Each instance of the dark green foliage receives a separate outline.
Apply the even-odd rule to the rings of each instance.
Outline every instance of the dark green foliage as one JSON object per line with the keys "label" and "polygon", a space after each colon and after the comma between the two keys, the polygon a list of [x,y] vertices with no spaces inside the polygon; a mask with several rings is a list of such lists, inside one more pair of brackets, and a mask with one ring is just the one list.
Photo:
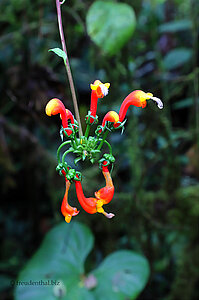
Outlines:
{"label": "dark green foliage", "polygon": [[[145,109],[130,107],[124,133],[115,132],[110,138],[116,165],[112,173],[115,186],[115,196],[109,206],[116,216],[111,221],[100,215],[89,215],[83,212],[74,218],[89,226],[95,237],[95,246],[86,263],[86,270],[92,270],[107,256],[117,250],[132,250],[145,255],[149,260],[151,273],[148,285],[138,299],[147,300],[194,300],[198,299],[199,264],[198,259],[199,175],[199,151],[198,56],[198,28],[199,2],[195,0],[171,0],[117,1],[131,6],[136,14],[136,27],[132,37],[123,46],[120,51],[110,57],[99,47],[92,42],[86,30],[87,13],[94,1],[69,0],[64,3],[63,10],[64,27],[71,66],[74,76],[80,107],[82,122],[90,106],[90,93],[89,84],[98,78],[102,81],[111,83],[109,95],[98,103],[98,113],[100,121],[108,110],[118,111],[122,101],[132,90],[139,89],[149,91],[164,101],[165,108],[160,112],[155,104],[149,102]],[[8,1],[2,0],[0,4],[1,13],[0,64],[0,87],[1,91],[0,112],[0,178],[1,200],[0,220],[1,224],[1,294],[0,299],[12,299],[13,290],[9,282],[16,279],[20,271],[38,248],[43,237],[49,229],[62,219],[60,208],[64,192],[64,181],[56,172],[56,149],[61,142],[59,135],[60,121],[59,117],[48,118],[45,114],[44,109],[47,102],[54,97],[60,98],[68,109],[74,112],[62,60],[47,50],[61,47],[58,34],[55,3],[49,0],[35,1],[16,0]],[[92,196],[96,189],[105,185],[97,165],[91,165],[85,161],[78,166],[83,175],[83,185],[86,196]],[[69,202],[78,206],[73,185],[70,190]],[[73,168],[73,157],[69,155],[68,162]]]}

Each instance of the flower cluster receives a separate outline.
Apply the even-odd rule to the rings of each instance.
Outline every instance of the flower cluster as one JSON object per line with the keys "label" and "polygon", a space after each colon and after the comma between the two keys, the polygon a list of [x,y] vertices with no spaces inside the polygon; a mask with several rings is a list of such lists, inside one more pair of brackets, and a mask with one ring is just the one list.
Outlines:
{"label": "flower cluster", "polygon": [[[66,189],[62,203],[61,210],[66,222],[69,223],[72,217],[77,215],[79,211],[76,207],[72,207],[68,202],[68,194],[71,184],[75,184],[77,198],[82,208],[89,214],[101,213],[108,218],[112,218],[114,214],[105,212],[103,206],[109,203],[112,199],[114,195],[114,187],[109,168],[113,165],[115,159],[112,154],[112,147],[106,140],[108,133],[117,129],[124,128],[126,114],[129,106],[133,105],[142,108],[146,107],[147,100],[151,100],[155,101],[160,109],[164,108],[161,100],[155,97],[150,93],[146,93],[140,90],[133,91],[123,101],[118,114],[116,111],[109,111],[104,117],[102,123],[95,131],[95,136],[89,136],[91,126],[98,123],[97,108],[98,100],[107,95],[110,84],[108,83],[103,84],[100,80],[96,80],[91,86],[91,100],[90,109],[85,119],[87,126],[84,136],[77,137],[79,126],[73,115],[64,105],[59,99],[55,98],[50,100],[46,106],[46,113],[48,116],[60,114],[62,125],[60,132],[61,138],[65,137],[67,140],[60,145],[57,152],[58,165],[56,169],[65,179]],[[81,181],[82,177],[82,174],[71,167],[67,162],[66,157],[68,153],[73,153],[76,157],[74,161],[75,165],[81,160],[83,161],[87,159],[92,163],[98,162],[106,183],[105,187],[102,188],[95,192],[95,196],[87,198],[84,194]],[[108,146],[109,152],[100,157],[102,148],[104,144]],[[65,152],[61,151],[66,147],[68,147]]]}

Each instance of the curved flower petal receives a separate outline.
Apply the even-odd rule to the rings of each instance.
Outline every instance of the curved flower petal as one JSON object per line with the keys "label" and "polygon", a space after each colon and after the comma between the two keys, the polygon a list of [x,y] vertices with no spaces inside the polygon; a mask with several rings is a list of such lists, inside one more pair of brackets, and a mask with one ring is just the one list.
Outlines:
{"label": "curved flower petal", "polygon": [[66,109],[65,108],[65,107],[61,100],[60,100],[56,98],[52,98],[47,104],[45,110],[47,115],[49,116],[53,115],[60,114],[61,119],[62,121],[62,125],[68,135],[69,135],[73,132],[71,130],[67,129],[68,127],[68,120],[70,120],[73,125],[74,123],[74,118],[70,110]]}
{"label": "curved flower petal", "polygon": [[66,185],[66,189],[64,197],[62,203],[61,207],[61,211],[64,217],[65,217],[65,220],[68,224],[71,220],[72,216],[76,216],[79,212],[77,209],[77,208],[70,206],[68,202],[68,192],[70,187],[70,183],[65,176]]}
{"label": "curved flower petal", "polygon": [[[153,100],[158,103],[158,107],[161,109],[163,108],[163,104],[161,100],[159,98],[153,97],[153,94],[151,93],[146,93],[140,90],[135,90],[126,97],[123,102],[120,108],[119,115],[119,120],[121,123],[124,119],[126,115],[128,109],[130,105],[133,105],[137,107],[142,107],[142,108],[146,107],[146,100],[150,100],[149,99]],[[114,126],[117,127],[117,126],[118,125]]]}
{"label": "curved flower petal", "polygon": [[86,198],[84,195],[81,183],[80,181],[75,181],[76,191],[77,197],[79,201],[80,204],[85,211],[90,214],[93,214],[97,212],[97,206],[96,208],[97,203],[96,199],[91,197],[90,198]]}
{"label": "curved flower petal", "polygon": [[66,109],[66,114],[67,120],[70,120],[72,125],[73,123],[74,125],[74,119],[73,115],[70,110]]}
{"label": "curved flower petal", "polygon": [[102,200],[103,202],[103,204],[107,204],[112,200],[114,193],[114,187],[110,173],[109,174],[108,166],[106,166],[107,163],[108,162],[104,161],[102,167],[102,172],[106,182],[106,186],[102,188],[96,192],[95,191],[95,196],[98,200]]}
{"label": "curved flower petal", "polygon": [[103,202],[100,198],[100,200],[97,199],[92,197],[86,198],[84,195],[81,183],[80,181],[75,181],[76,191],[77,197],[79,201],[80,204],[85,211],[90,214],[98,213],[102,213],[103,214],[108,218],[111,218],[115,215],[104,211],[103,207],[102,207],[104,203]]}

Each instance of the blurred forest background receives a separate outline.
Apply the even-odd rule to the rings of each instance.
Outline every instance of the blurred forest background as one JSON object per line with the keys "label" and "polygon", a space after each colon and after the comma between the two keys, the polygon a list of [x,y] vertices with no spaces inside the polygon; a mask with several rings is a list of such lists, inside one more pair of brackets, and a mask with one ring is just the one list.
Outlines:
{"label": "blurred forest background", "polygon": [[[143,300],[198,300],[199,267],[198,221],[199,217],[199,120],[198,76],[199,0],[132,0],[112,1],[125,3],[133,8],[136,16],[134,33],[120,49],[114,46],[114,53],[104,48],[106,44],[96,45],[92,40],[92,36],[88,34],[86,21],[88,11],[94,0],[68,0],[62,7],[64,30],[79,103],[80,114],[83,122],[90,105],[90,83],[96,79],[111,83],[109,95],[100,102],[98,108],[98,115],[101,121],[107,111],[114,110],[118,112],[121,102],[132,90],[139,89],[152,93],[163,100],[165,107],[161,112],[155,104],[149,102],[146,109],[131,107],[128,112],[128,120],[123,136],[118,132],[113,133],[109,139],[113,147],[113,153],[116,159],[113,175],[116,193],[108,208],[117,216],[110,221],[99,215],[90,215],[82,211],[75,219],[88,225],[95,237],[95,246],[88,260],[90,268],[94,267],[107,255],[118,249],[131,249],[143,254],[148,258],[151,270],[149,282],[138,299]],[[0,300],[12,299],[13,289],[10,285],[10,280],[17,278],[19,272],[38,248],[48,230],[64,219],[59,211],[64,192],[64,181],[55,170],[56,166],[56,150],[60,143],[60,121],[58,117],[49,118],[45,114],[45,105],[51,98],[56,97],[62,100],[67,108],[74,112],[67,78],[62,60],[47,50],[51,48],[61,47],[57,23],[55,1],[43,0],[26,1],[22,0],[0,0],[0,88],[1,92],[0,109],[0,181],[1,197],[0,220],[1,225]],[[85,194],[90,197],[97,188],[105,185],[97,165],[82,166]],[[107,40],[114,45],[114,36],[107,32]],[[68,199],[76,198],[74,186]]]}

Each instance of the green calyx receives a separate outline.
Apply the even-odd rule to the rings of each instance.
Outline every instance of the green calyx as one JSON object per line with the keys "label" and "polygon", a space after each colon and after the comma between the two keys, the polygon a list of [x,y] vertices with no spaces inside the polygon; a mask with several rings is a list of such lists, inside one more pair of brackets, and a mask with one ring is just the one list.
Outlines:
{"label": "green calyx", "polygon": [[[63,141],[64,136],[68,138],[75,137],[79,130],[79,126],[77,121],[75,120],[74,119],[74,124],[69,123],[67,128],[63,128],[63,126],[61,126],[60,132],[61,140]],[[67,132],[68,130],[70,133],[70,134]]]}
{"label": "green calyx", "polygon": [[127,120],[126,118],[123,122],[119,122],[118,120],[118,123],[121,124],[117,127],[116,128],[114,127],[115,130],[121,129],[121,134],[123,134],[125,127],[124,126]]}
{"label": "green calyx", "polygon": [[81,172],[76,171],[76,170],[71,168],[66,162],[62,163],[59,163],[57,167],[56,166],[56,171],[58,171],[60,176],[65,176],[67,180],[69,180],[71,182],[75,181],[73,180],[80,181],[82,179],[82,175]]}
{"label": "green calyx", "polygon": [[[102,165],[105,166],[107,166],[114,163],[115,161],[115,159],[113,155],[111,154],[104,154],[102,158],[98,161],[99,165],[99,168],[102,169]],[[102,164],[104,163],[105,160],[106,162],[106,164]]]}
{"label": "green calyx", "polygon": [[[91,115],[91,113],[89,110],[88,113],[85,118],[86,124],[90,124],[91,125],[99,123],[98,122],[98,116],[96,115],[95,117]],[[90,120],[92,120],[92,123],[90,123]]]}

